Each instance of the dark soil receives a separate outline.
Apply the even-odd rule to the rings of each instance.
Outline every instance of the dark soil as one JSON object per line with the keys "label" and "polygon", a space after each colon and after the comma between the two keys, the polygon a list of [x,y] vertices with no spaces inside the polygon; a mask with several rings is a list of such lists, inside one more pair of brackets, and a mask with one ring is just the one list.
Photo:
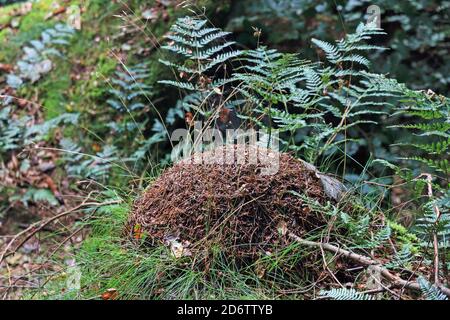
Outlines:
{"label": "dark soil", "polygon": [[[135,203],[129,218],[126,230],[128,236],[136,238],[136,232],[144,234],[151,244],[167,243],[168,239],[175,239],[186,246],[201,249],[206,242],[213,242],[221,246],[223,251],[234,256],[254,256],[290,242],[287,233],[292,232],[300,236],[325,223],[325,219],[319,214],[310,210],[300,197],[292,192],[303,194],[322,203],[328,200],[320,180],[313,171],[300,161],[287,154],[261,149],[268,153],[262,160],[249,165],[249,150],[256,150],[239,145],[217,148],[215,154],[211,151],[196,155],[197,159],[201,159],[207,163],[197,164],[184,160],[164,172]],[[226,148],[235,148],[235,157],[231,164],[212,163],[225,153]],[[279,158],[279,170],[273,175],[263,175],[264,161],[272,162]],[[237,157],[245,155],[245,163],[237,162]]]}

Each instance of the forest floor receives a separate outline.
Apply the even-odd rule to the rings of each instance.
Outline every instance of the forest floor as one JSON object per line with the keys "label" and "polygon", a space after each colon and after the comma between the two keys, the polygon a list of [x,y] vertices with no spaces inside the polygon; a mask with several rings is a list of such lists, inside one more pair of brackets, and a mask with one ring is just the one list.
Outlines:
{"label": "forest floor", "polygon": [[[80,27],[63,59],[59,59],[47,76],[36,83],[33,89],[18,92],[7,86],[1,86],[0,94],[14,96],[15,109],[12,118],[19,119],[25,115],[31,117],[27,122],[28,127],[41,125],[49,120],[74,109],[81,111],[92,108],[99,82],[104,82],[102,77],[114,70],[119,56],[126,56],[125,52],[109,40],[111,29],[119,29],[119,19],[111,19],[115,5],[102,6],[102,2],[64,1],[43,0],[35,3],[28,2],[16,4],[0,8],[0,83],[6,81],[6,75],[14,69],[13,61],[20,56],[21,48],[39,35],[42,31],[58,23],[65,23],[72,18],[74,8],[80,10],[81,15],[76,17],[74,23]],[[52,138],[11,153],[3,164],[1,185],[3,201],[10,200],[0,223],[0,247],[3,251],[16,234],[25,231],[36,222],[45,221],[74,207],[85,199],[87,193],[83,190],[82,182],[75,183],[60,164],[62,152],[56,148],[57,142],[62,137],[62,130],[58,129],[52,133]],[[13,243],[10,249],[14,249],[15,254],[7,257],[0,267],[0,295],[4,298],[17,298],[21,296],[23,289],[38,288],[54,274],[60,274],[62,267],[73,264],[73,254],[85,238],[87,230],[83,229],[74,233],[80,214],[71,214],[46,226],[15,250],[17,243]],[[42,190],[41,196],[31,193],[30,190]],[[92,148],[101,148],[96,144],[92,144]]]}
{"label": "forest floor", "polygon": [[[76,179],[68,170],[64,162],[72,155],[59,146],[65,136],[76,137],[83,144],[83,155],[87,158],[104,150],[106,145],[115,139],[104,125],[109,121],[121,122],[124,116],[111,115],[105,101],[111,87],[110,76],[136,59],[154,62],[158,59],[156,50],[162,37],[176,17],[184,12],[175,1],[153,1],[149,3],[94,0],[41,0],[34,2],[22,2],[0,7],[0,94],[2,99],[9,100],[9,117],[18,123],[23,120],[23,128],[41,128],[44,132],[39,141],[24,145],[15,145],[5,152],[0,151],[0,249],[0,255],[6,260],[0,266],[0,296],[4,298],[22,298],[23,289],[39,288],[62,270],[73,265],[73,257],[88,232],[89,227],[80,227],[86,220],[86,211],[77,210],[40,228],[40,224],[75,208],[85,201],[93,201],[110,189],[90,179]],[[29,85],[17,90],[8,84],[8,75],[18,71],[17,63],[24,53],[23,49],[41,37],[41,33],[52,29],[56,24],[67,24],[74,26],[75,31],[70,40],[70,45],[61,45],[58,49],[63,54],[53,59],[51,70]],[[120,175],[108,182],[110,187],[133,197],[148,177],[131,175],[124,178]],[[45,126],[61,117],[75,113],[80,114],[79,131],[72,127],[53,125],[48,132]],[[154,83],[162,73],[160,63],[150,63],[149,83]],[[33,234],[24,244],[15,235]]]}

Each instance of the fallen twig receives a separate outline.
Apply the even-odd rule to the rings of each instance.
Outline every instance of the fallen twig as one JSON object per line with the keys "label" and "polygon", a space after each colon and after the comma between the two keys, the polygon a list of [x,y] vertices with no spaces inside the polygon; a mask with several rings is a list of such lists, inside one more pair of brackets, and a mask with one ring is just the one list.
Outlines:
{"label": "fallen twig", "polygon": [[[414,281],[407,281],[392,273],[378,262],[370,258],[335,246],[328,243],[320,243],[303,239],[292,233],[289,233],[289,237],[290,237],[299,243],[307,246],[314,247],[322,248],[327,251],[342,255],[347,258],[365,266],[371,266],[377,271],[388,281],[389,281],[392,287],[401,288],[406,288],[421,291],[421,288],[418,282]],[[446,287],[441,285],[436,285],[446,296],[450,297],[450,289]]]}
{"label": "fallen twig", "polygon": [[[8,243],[2,253],[0,257],[0,266],[4,259],[13,254],[28,241],[31,237],[37,233],[50,223],[54,221],[70,214],[80,209],[85,207],[96,206],[102,206],[120,203],[122,200],[114,200],[112,201],[107,201],[102,203],[96,202],[90,202],[84,201],[80,204],[70,209],[45,220],[42,220],[32,224],[28,227],[14,236]],[[29,233],[15,248],[15,249],[9,252],[8,251],[14,242],[21,237]]]}

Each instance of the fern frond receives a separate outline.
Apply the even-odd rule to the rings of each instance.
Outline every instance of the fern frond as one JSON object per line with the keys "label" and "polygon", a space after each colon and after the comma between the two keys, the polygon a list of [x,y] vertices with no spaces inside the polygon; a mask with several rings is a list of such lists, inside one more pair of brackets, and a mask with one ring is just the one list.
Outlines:
{"label": "fern frond", "polygon": [[145,84],[144,81],[149,77],[149,70],[146,64],[141,63],[133,66],[125,67],[123,71],[115,71],[115,77],[110,79],[110,83],[116,85],[107,91],[113,96],[105,101],[105,102],[118,112],[126,112],[139,110],[145,108],[144,99],[142,98],[147,98],[152,95],[152,86]]}
{"label": "fern frond", "polygon": [[446,139],[448,140],[443,140],[434,142],[419,144],[413,144],[415,143],[409,144],[402,144],[404,145],[408,145],[412,147],[414,147],[420,150],[428,152],[429,154],[433,154],[440,155],[444,153],[447,153],[449,145],[450,145],[450,138]]}
{"label": "fern frond", "polygon": [[428,282],[425,278],[421,277],[420,276],[417,280],[420,286],[422,293],[428,301],[429,300],[448,300],[447,296],[440,291],[437,287]]}
{"label": "fern frond", "polygon": [[337,47],[327,42],[313,38],[311,41],[317,46],[324,51],[328,60],[333,63],[337,63],[341,58],[342,56]]}
{"label": "fern frond", "polygon": [[346,62],[357,63],[365,66],[368,67],[370,66],[370,61],[366,58],[360,55],[355,54],[351,54],[351,55],[346,56],[339,59],[338,58],[338,62]]}
{"label": "fern frond", "polygon": [[335,300],[372,300],[372,297],[366,294],[357,292],[355,289],[340,288],[336,289],[332,288],[334,289],[328,290],[322,290],[320,293],[320,297],[325,298],[327,298]]}
{"label": "fern frond", "polygon": [[41,34],[41,39],[30,40],[31,47],[26,45],[23,49],[23,53],[17,64],[19,72],[18,74],[10,74],[8,77],[8,83],[15,88],[19,88],[26,81],[33,83],[40,79],[40,78],[52,70],[53,64],[49,58],[52,56],[63,57],[62,53],[53,46],[67,46],[75,31],[70,26],[62,24],[57,24],[52,28],[46,29]]}
{"label": "fern frond", "polygon": [[[242,51],[233,49],[234,41],[225,41],[224,39],[229,33],[216,28],[206,28],[207,21],[192,17],[186,17],[184,18],[179,18],[171,28],[172,33],[166,37],[170,42],[162,47],[163,49],[183,56],[185,60],[184,64],[175,63],[161,58],[160,62],[167,66],[175,69],[180,73],[185,73],[195,75],[186,82],[181,81],[163,80],[158,83],[171,85],[180,89],[192,91],[199,90],[212,90],[215,88],[203,80],[210,78],[206,74],[215,71],[215,68],[228,62],[242,54]],[[216,79],[216,88],[218,80]],[[222,83],[226,82],[225,78]]]}
{"label": "fern frond", "polygon": [[392,261],[391,261],[384,266],[388,268],[394,269],[404,267],[413,260],[413,255],[411,249],[412,246],[409,244],[405,244],[399,252],[397,252]]}
{"label": "fern frond", "polygon": [[176,81],[168,80],[159,80],[158,83],[170,85],[177,87],[181,89],[192,91],[195,91],[199,89],[191,83],[185,82]]}
{"label": "fern frond", "polygon": [[448,173],[450,169],[449,163],[449,159],[431,159],[419,156],[412,156],[414,157],[400,158],[400,159],[417,161],[418,162],[425,164],[431,168],[444,173]]}
{"label": "fern frond", "polygon": [[216,65],[221,64],[233,58],[240,56],[242,53],[242,51],[238,50],[236,51],[235,51],[224,53],[218,55],[210,62],[200,68],[200,72],[203,73],[211,69],[216,66]]}

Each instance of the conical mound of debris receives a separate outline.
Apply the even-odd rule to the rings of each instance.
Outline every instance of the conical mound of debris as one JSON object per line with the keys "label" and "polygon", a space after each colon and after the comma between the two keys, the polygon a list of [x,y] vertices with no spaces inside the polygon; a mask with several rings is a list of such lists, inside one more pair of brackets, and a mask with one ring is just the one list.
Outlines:
{"label": "conical mound of debris", "polygon": [[195,155],[178,163],[163,173],[144,193],[134,204],[126,228],[128,236],[135,238],[143,234],[152,243],[177,244],[179,254],[202,248],[202,244],[213,242],[219,245],[223,251],[234,256],[252,256],[269,251],[275,246],[284,245],[289,242],[288,231],[301,236],[310,230],[324,224],[324,218],[318,213],[311,210],[305,202],[304,196],[322,203],[329,200],[323,180],[314,167],[287,154],[247,145],[228,145]]}

